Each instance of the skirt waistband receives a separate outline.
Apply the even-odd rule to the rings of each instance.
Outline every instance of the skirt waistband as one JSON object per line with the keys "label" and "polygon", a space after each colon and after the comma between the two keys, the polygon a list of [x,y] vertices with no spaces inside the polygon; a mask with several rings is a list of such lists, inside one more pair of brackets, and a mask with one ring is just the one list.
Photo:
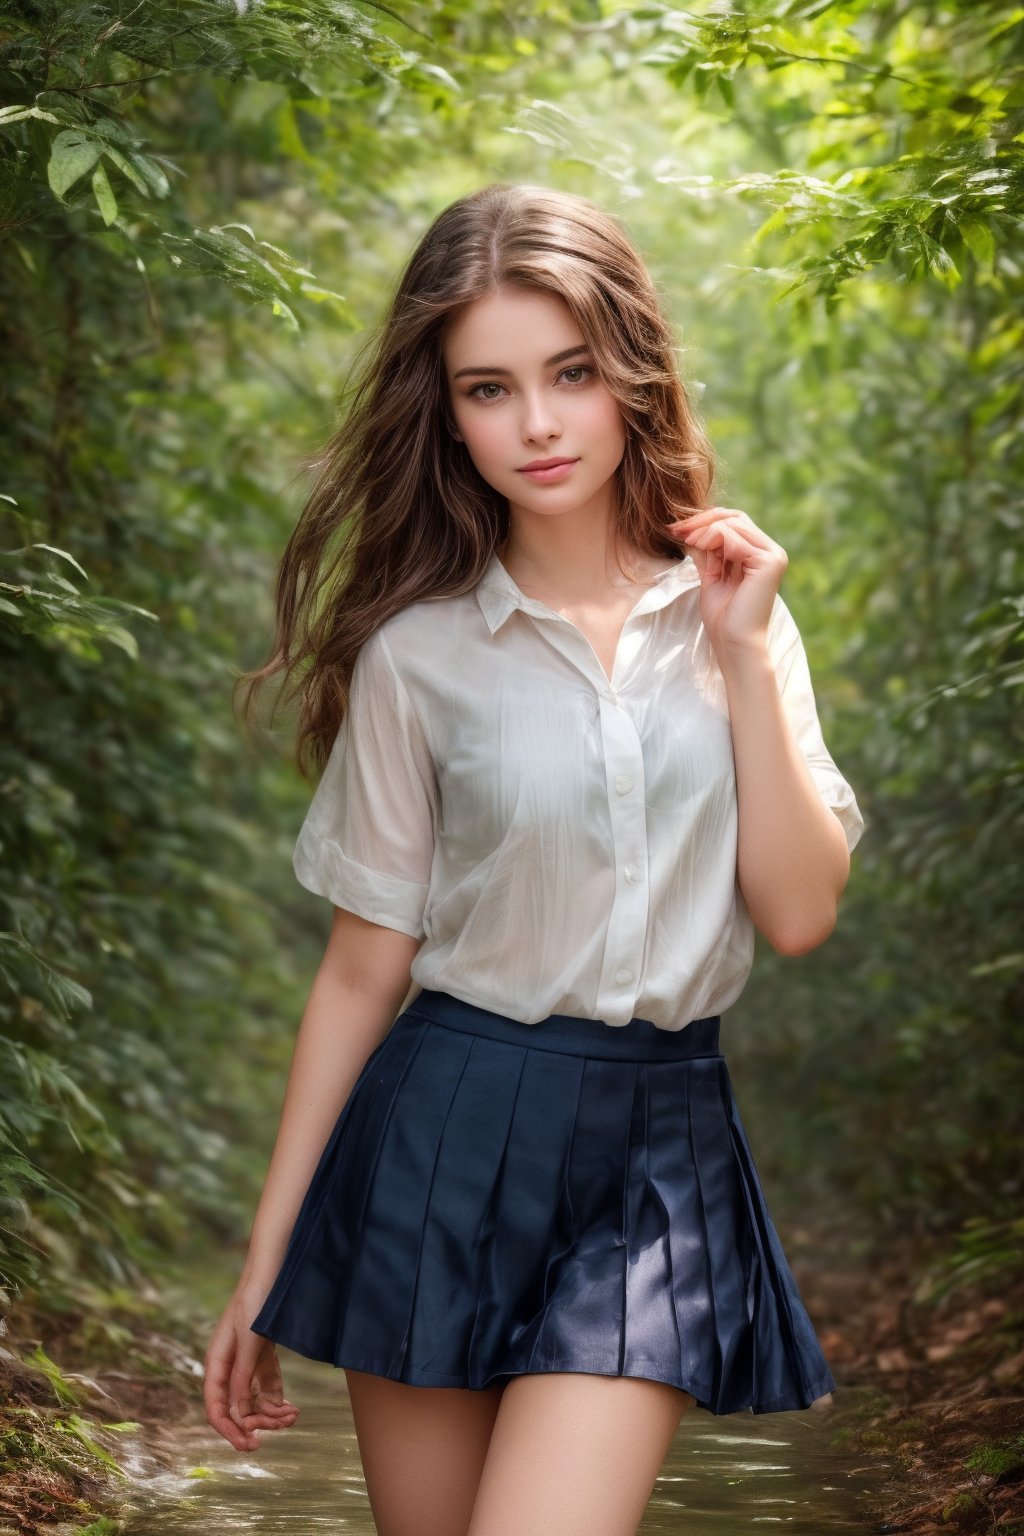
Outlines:
{"label": "skirt waistband", "polygon": [[624,1025],[609,1025],[605,1021],[557,1013],[530,1025],[439,990],[424,988],[399,1018],[411,1016],[454,1029],[513,1044],[590,1057],[638,1061],[676,1060],[721,1055],[719,1044],[720,1014],[693,1020],[677,1030],[662,1029],[649,1020],[635,1017]]}

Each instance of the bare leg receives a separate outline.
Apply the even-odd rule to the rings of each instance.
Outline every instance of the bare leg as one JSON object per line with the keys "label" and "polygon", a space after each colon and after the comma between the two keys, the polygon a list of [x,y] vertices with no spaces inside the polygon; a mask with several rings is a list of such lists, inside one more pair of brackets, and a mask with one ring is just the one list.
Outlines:
{"label": "bare leg", "polygon": [[667,1384],[644,1379],[558,1372],[517,1375],[506,1385],[494,1427],[467,1536],[634,1536],[683,1413],[695,1398]]}
{"label": "bare leg", "polygon": [[370,1504],[378,1536],[465,1536],[503,1386],[480,1390],[415,1386],[347,1368],[345,1373]]}

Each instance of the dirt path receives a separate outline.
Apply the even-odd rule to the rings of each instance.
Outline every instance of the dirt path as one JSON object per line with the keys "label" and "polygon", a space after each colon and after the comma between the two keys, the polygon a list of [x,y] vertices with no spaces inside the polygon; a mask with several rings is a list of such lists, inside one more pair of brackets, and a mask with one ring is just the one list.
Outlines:
{"label": "dirt path", "polygon": [[922,1299],[932,1255],[911,1241],[889,1245],[883,1255],[867,1255],[850,1264],[821,1262],[820,1254],[849,1252],[849,1244],[838,1237],[800,1232],[792,1246],[794,1267],[837,1381],[875,1389],[859,1418],[860,1450],[890,1463],[877,1511],[880,1532],[937,1533],[1024,1533],[1024,1278],[995,1289],[957,1289],[935,1304]]}

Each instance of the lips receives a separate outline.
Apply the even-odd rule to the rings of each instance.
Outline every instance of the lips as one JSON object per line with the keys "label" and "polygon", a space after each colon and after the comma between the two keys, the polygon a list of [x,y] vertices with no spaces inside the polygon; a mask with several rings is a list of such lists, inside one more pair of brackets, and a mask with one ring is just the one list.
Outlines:
{"label": "lips", "polygon": [[577,461],[575,458],[551,458],[544,460],[538,460],[521,467],[520,472],[524,472],[542,470],[552,469],[564,464],[573,463]]}

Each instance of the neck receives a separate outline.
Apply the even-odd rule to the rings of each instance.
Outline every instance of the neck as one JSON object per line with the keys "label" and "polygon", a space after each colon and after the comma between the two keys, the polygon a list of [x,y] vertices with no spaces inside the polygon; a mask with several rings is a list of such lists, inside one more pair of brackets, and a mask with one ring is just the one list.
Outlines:
{"label": "neck", "polygon": [[[524,593],[556,593],[564,602],[583,601],[613,589],[635,586],[635,578],[647,576],[655,569],[665,569],[665,562],[622,547],[610,503],[599,507],[591,503],[569,512],[553,515],[535,514],[510,505],[510,534],[497,553],[507,571]],[[617,548],[627,575],[623,575],[616,558]]]}

